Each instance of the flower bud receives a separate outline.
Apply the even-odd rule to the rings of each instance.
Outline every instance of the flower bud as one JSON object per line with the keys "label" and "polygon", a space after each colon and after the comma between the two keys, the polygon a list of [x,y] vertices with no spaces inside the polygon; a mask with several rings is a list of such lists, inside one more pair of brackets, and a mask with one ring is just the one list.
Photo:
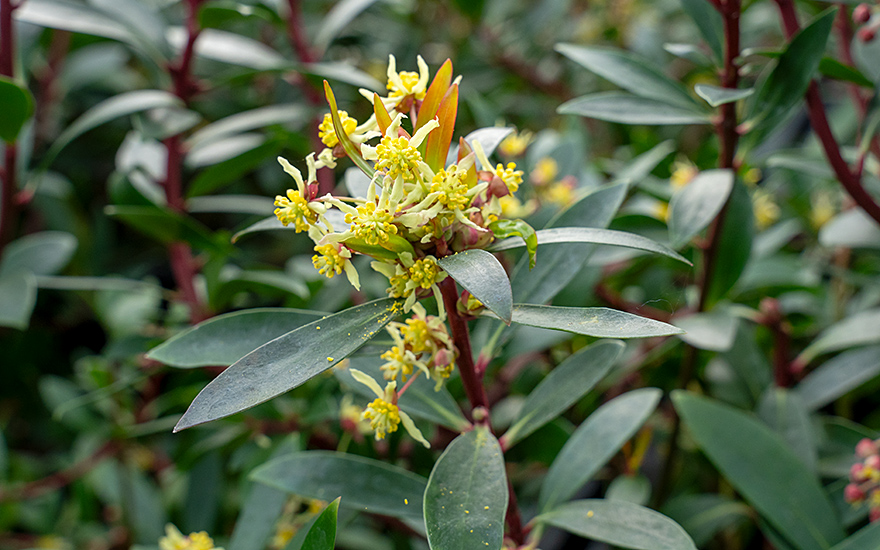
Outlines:
{"label": "flower bud", "polygon": [[872,42],[876,34],[876,29],[872,27],[862,27],[858,32],[858,37],[861,41],[866,42]]}
{"label": "flower bud", "polygon": [[850,503],[854,503],[861,502],[866,497],[865,492],[861,489],[854,483],[849,483],[851,484],[846,485],[844,491],[844,498],[846,502]]}
{"label": "flower bud", "polygon": [[859,441],[855,448],[855,452],[857,457],[862,458],[866,458],[870,456],[878,453],[878,448],[876,442],[868,438],[864,438]]}
{"label": "flower bud", "polygon": [[862,3],[855,8],[853,12],[853,21],[858,24],[862,24],[866,23],[870,20],[871,14],[870,8],[866,3]]}
{"label": "flower bud", "polygon": [[871,455],[865,459],[864,464],[866,468],[870,468],[875,471],[880,470],[880,455]]}
{"label": "flower bud", "polygon": [[880,520],[880,508],[871,508],[869,512],[869,519],[872,523],[873,522]]}
{"label": "flower bud", "polygon": [[864,471],[864,465],[861,463],[856,463],[851,466],[850,473],[850,480],[856,482],[865,480],[867,477]]}

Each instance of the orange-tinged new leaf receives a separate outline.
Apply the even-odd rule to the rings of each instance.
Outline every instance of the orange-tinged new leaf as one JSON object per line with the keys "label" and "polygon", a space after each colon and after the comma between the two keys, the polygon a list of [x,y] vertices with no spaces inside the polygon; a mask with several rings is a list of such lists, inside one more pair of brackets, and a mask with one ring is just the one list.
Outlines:
{"label": "orange-tinged new leaf", "polygon": [[374,107],[374,111],[381,133],[384,135],[387,129],[391,124],[392,120],[386,108],[382,102],[378,94],[374,93],[373,103]]}
{"label": "orange-tinged new leaf", "polygon": [[454,132],[458,103],[458,85],[454,84],[450,88],[446,96],[440,104],[437,115],[440,126],[434,130],[428,135],[425,156],[426,162],[432,170],[437,171],[445,167],[445,162]]}
{"label": "orange-tinged new leaf", "polygon": [[367,175],[372,178],[375,171],[362,156],[359,149],[351,140],[345,131],[341,121],[335,96],[327,80],[324,80],[324,86],[325,94],[330,110],[331,117],[336,135],[350,159]]}
{"label": "orange-tinged new leaf", "polygon": [[[466,173],[464,181],[470,189],[478,184],[476,169],[476,163],[473,163]],[[457,160],[460,161],[469,154],[472,154],[472,150],[469,144],[465,141],[464,137],[460,137]]]}
{"label": "orange-tinged new leaf", "polygon": [[451,60],[447,59],[437,72],[425,95],[417,115],[417,124],[415,131],[423,126],[436,115],[441,101],[446,94],[450,86],[452,79],[452,64]]}

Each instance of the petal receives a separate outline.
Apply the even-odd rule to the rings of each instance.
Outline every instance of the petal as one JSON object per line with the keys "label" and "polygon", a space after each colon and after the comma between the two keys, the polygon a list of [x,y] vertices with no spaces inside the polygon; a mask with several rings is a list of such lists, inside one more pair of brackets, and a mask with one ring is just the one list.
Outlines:
{"label": "petal", "polygon": [[401,420],[401,422],[406,430],[412,438],[421,443],[427,448],[430,448],[430,444],[424,437],[408,414],[400,410],[399,413]]}
{"label": "petal", "polygon": [[360,382],[366,386],[377,395],[377,397],[384,399],[385,393],[376,381],[372,377],[357,369],[351,368],[349,371],[356,381]]}
{"label": "petal", "polygon": [[284,157],[278,156],[277,160],[287,174],[288,173],[296,181],[299,191],[304,194],[305,192],[305,186],[303,182],[302,175],[300,171],[289,163]]}
{"label": "petal", "polygon": [[440,125],[436,118],[431,120],[421,127],[409,141],[410,146],[415,147],[419,147],[424,140],[427,136],[429,132],[440,126]]}

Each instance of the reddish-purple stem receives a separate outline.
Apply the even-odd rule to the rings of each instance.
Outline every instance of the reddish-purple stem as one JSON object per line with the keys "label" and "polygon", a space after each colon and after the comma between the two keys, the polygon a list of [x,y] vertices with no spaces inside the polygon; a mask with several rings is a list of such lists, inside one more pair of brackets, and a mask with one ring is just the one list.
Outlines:
{"label": "reddish-purple stem", "polygon": [[[17,190],[17,168],[16,164],[17,156],[17,147],[14,142],[5,144],[4,162],[2,176],[2,191],[0,191],[0,199],[2,203],[0,207],[0,256],[6,244],[12,240],[17,216],[16,194]],[[0,0],[0,75],[10,78],[14,78],[14,37],[13,12],[15,8],[11,0]]]}

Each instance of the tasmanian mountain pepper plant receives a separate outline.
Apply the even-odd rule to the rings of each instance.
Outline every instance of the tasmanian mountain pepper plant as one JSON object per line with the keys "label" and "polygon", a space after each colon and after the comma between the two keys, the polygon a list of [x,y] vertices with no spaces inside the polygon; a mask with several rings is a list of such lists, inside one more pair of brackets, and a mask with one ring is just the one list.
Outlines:
{"label": "tasmanian mountain pepper plant", "polygon": [[880,550],[880,269],[880,4],[782,0],[452,0],[0,0],[0,490],[0,550],[560,550],[618,548],[642,550]]}

